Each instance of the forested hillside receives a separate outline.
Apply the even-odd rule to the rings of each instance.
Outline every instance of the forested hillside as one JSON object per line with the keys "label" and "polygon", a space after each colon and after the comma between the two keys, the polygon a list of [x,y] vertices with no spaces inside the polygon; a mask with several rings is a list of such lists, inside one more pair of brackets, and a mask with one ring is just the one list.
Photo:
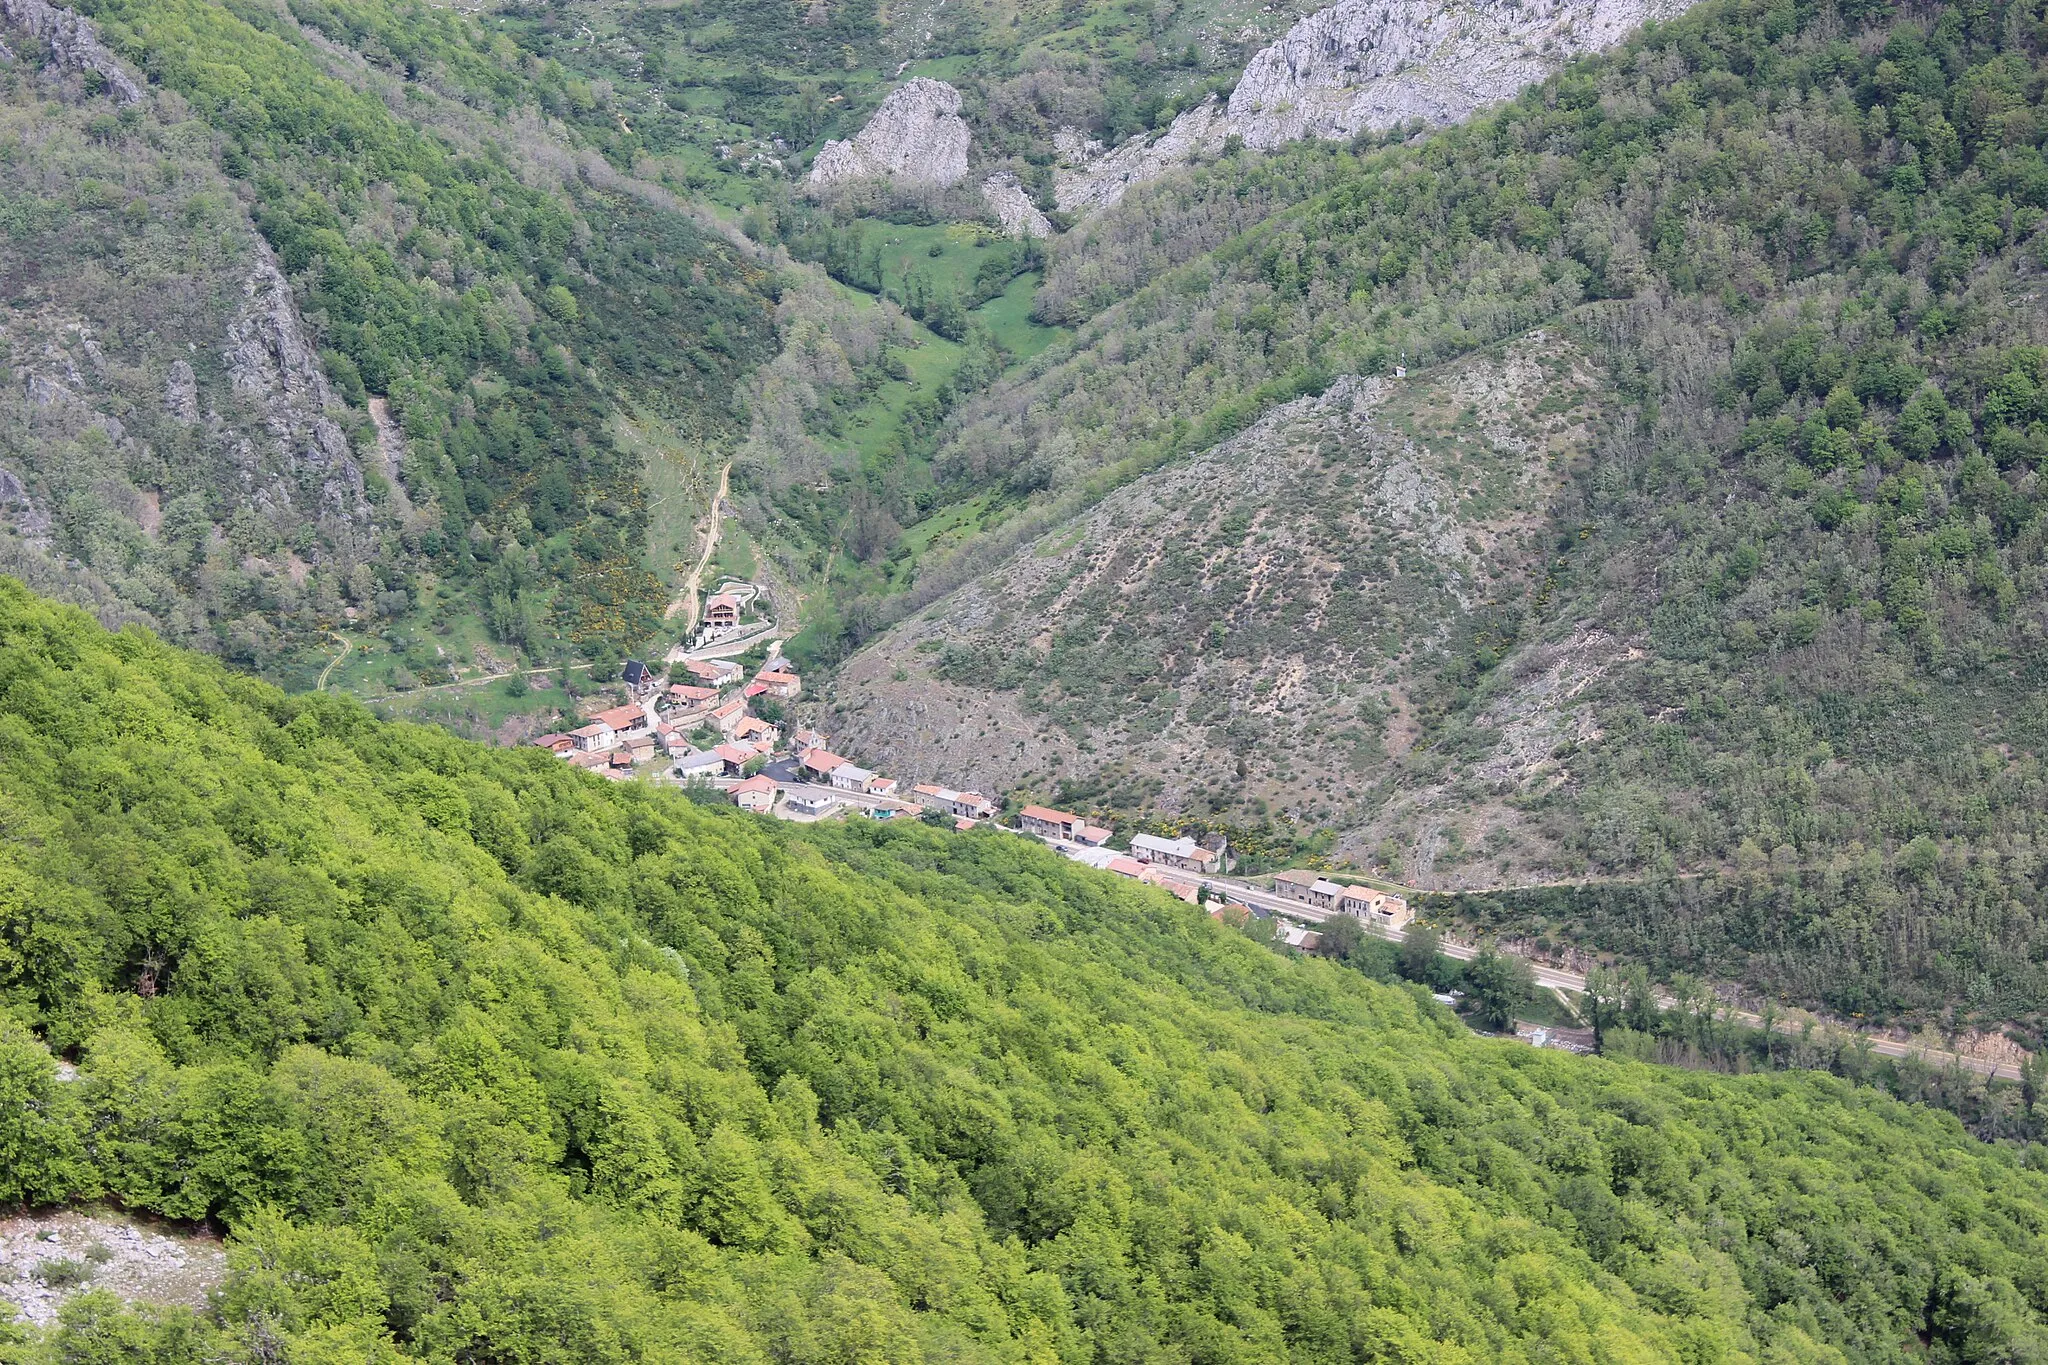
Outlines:
{"label": "forested hillside", "polygon": [[130,630],[115,634],[0,582],[0,1088],[0,1202],[116,1198],[129,1207],[226,1224],[233,1272],[215,1310],[155,1317],[82,1296],[47,1344],[0,1347],[16,1360],[1016,1360],[2021,1360],[2048,1349],[2041,1231],[2048,1178],[1939,1116],[1817,1074],[1704,1077],[1475,1039],[1425,1000],[1328,963],[1283,959],[1162,894],[1068,864],[1027,840],[874,824],[796,829],[371,717],[345,698],[286,695]]}
{"label": "forested hillside", "polygon": [[[2048,640],[2042,461],[2048,454],[2043,24],[2039,6],[1815,6],[1721,2],[1588,59],[1489,116],[1409,145],[1246,152],[1139,191],[1053,248],[1040,316],[1080,324],[1073,349],[968,405],[934,467],[1041,491],[1030,509],[852,623],[921,611],[855,661],[837,714],[864,745],[931,741],[993,685],[1003,743],[943,745],[951,781],[1012,764],[1040,793],[1135,819],[1207,821],[1311,842],[1327,828],[1339,854],[1421,884],[1454,888],[1704,873],[1676,918],[1644,903],[1546,923],[1604,927],[1594,941],[1851,1010],[2029,1018],[2041,1001],[2044,640]],[[1372,454],[1258,498],[1185,486],[1186,458],[1347,373],[1385,377],[1402,398],[1358,448]],[[1379,490],[1394,464],[1421,468],[1459,519],[1493,517],[1488,471],[1502,458],[1551,495],[1519,547],[1480,535],[1424,562],[1397,550],[1436,523],[1393,510]],[[1538,329],[1568,365],[1521,425],[1490,426],[1506,395],[1463,388],[1465,373],[1532,345]],[[1106,532],[1095,500],[1122,486],[1126,504],[1168,506],[1178,529],[1139,515]],[[1586,433],[1557,463],[1537,429],[1570,412]],[[1080,576],[1022,592],[1046,556]],[[1488,566],[1445,598],[1438,576],[1465,561]]]}
{"label": "forested hillside", "polygon": [[666,603],[648,556],[647,474],[626,422],[683,451],[736,432],[735,385],[774,350],[773,276],[737,236],[581,149],[585,136],[545,111],[575,112],[586,86],[459,16],[382,3],[278,8],[116,3],[88,5],[100,65],[86,67],[23,21],[23,58],[0,69],[10,167],[0,261],[7,282],[14,389],[6,397],[10,555],[41,582],[285,676],[333,649],[323,632],[345,625],[381,633],[393,657],[426,675],[478,638],[537,654],[637,646]]}

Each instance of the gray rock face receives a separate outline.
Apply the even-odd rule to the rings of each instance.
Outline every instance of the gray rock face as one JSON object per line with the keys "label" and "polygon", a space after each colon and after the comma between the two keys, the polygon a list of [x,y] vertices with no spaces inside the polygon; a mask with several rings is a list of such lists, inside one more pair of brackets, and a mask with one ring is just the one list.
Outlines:
{"label": "gray rock face", "polygon": [[142,91],[102,43],[92,22],[71,10],[42,0],[0,0],[0,18],[31,33],[49,47],[52,67],[84,73],[97,73],[104,79],[104,87],[118,103],[131,104],[142,99]]}
{"label": "gray rock face", "polygon": [[[1062,212],[1087,212],[1113,205],[1130,186],[1154,179],[1176,166],[1203,155],[1220,151],[1229,133],[1224,107],[1214,97],[1179,115],[1157,139],[1134,138],[1109,151],[1083,163],[1077,170],[1056,173],[1055,201]],[[1067,145],[1079,148],[1088,146],[1075,140]]]}
{"label": "gray rock face", "polygon": [[1012,236],[1049,237],[1053,231],[1051,223],[1033,203],[1015,174],[1005,171],[990,176],[983,183],[981,191],[984,200],[1006,233]]}
{"label": "gray rock face", "polygon": [[[326,410],[337,403],[297,310],[289,285],[268,260],[258,265],[245,284],[247,302],[229,326],[223,356],[233,389],[258,405],[284,469],[318,479],[322,514],[343,518],[368,520],[361,472],[349,450],[343,431]],[[245,468],[253,466],[253,451],[244,456]]]}
{"label": "gray rock face", "polygon": [[1573,57],[1612,46],[1645,21],[1675,17],[1694,0],[1408,0],[1342,0],[1304,19],[1248,64],[1225,110],[1206,104],[1185,112],[1156,140],[1133,140],[1061,176],[1055,194],[1062,209],[1095,209],[1115,202],[1129,186],[1148,180],[1195,156],[1216,153],[1233,134],[1250,146],[1269,149],[1302,137],[1342,138],[1419,121],[1432,127],[1457,122],[1544,78]]}
{"label": "gray rock face", "polygon": [[1252,59],[1229,102],[1229,129],[1254,147],[1271,147],[1303,136],[1342,138],[1415,120],[1434,125],[1457,122],[1541,79],[1573,57],[1614,45],[1646,20],[1668,18],[1686,10],[1690,0],[1478,0],[1447,6],[1427,0],[1346,0],[1299,22],[1284,38]]}
{"label": "gray rock face", "polygon": [[951,186],[966,178],[971,134],[961,114],[961,93],[945,82],[920,76],[893,90],[852,141],[828,140],[814,161],[809,179],[814,188],[855,180],[889,178],[908,183]]}
{"label": "gray rock face", "polygon": [[181,358],[171,363],[167,377],[163,402],[166,413],[183,425],[194,425],[199,419],[199,411],[196,378],[191,366]]}

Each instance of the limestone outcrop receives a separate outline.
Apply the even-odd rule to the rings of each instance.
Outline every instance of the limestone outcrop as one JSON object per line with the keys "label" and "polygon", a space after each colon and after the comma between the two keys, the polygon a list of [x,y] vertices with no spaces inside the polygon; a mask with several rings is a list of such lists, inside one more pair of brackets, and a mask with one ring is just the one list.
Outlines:
{"label": "limestone outcrop", "polygon": [[0,18],[32,34],[47,46],[51,68],[100,76],[103,89],[121,104],[133,103],[142,99],[142,91],[101,41],[92,21],[67,8],[40,0],[0,0]]}
{"label": "limestone outcrop", "polygon": [[1062,210],[1087,211],[1113,204],[1128,189],[1196,156],[1216,154],[1232,135],[1265,150],[1303,137],[1340,138],[1420,122],[1431,127],[1455,123],[1545,77],[1573,57],[1612,46],[1647,20],[1671,18],[1690,7],[1690,0],[1383,0],[1344,0],[1305,18],[1248,64],[1226,107],[1206,103],[1182,113],[1162,135],[1133,140],[1060,173],[1055,198]]}
{"label": "limestone outcrop", "polygon": [[809,182],[814,189],[859,180],[888,178],[904,183],[951,187],[967,177],[971,133],[960,113],[962,104],[959,91],[943,81],[919,76],[891,92],[852,141],[828,140],[813,162]]}
{"label": "limestone outcrop", "polygon": [[1013,173],[1002,171],[989,176],[983,183],[981,189],[983,199],[1006,233],[1012,236],[1048,237],[1053,234],[1052,224],[1032,201],[1021,183]]}
{"label": "limestone outcrop", "polygon": [[241,442],[240,461],[250,493],[271,506],[291,506],[287,475],[302,488],[315,489],[323,517],[367,524],[369,514],[361,471],[349,448],[346,436],[327,409],[339,406],[286,281],[273,263],[264,259],[245,281],[246,302],[228,328],[223,358],[234,391],[259,407],[275,458],[265,461],[247,440]]}
{"label": "limestone outcrop", "polygon": [[1055,201],[1061,212],[1092,212],[1117,202],[1131,185],[1151,180],[1196,157],[1220,151],[1229,133],[1224,105],[1213,97],[1179,115],[1157,139],[1134,138],[1105,153],[1087,158],[1086,149],[1092,145],[1071,134],[1058,144],[1070,166],[1056,173]]}

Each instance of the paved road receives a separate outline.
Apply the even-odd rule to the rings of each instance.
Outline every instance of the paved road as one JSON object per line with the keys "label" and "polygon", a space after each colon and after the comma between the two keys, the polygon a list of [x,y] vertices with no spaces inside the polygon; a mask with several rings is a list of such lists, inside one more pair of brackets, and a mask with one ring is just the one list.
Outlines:
{"label": "paved road", "polygon": [[[1267,909],[1307,923],[1320,923],[1338,912],[1320,909],[1235,879],[1189,875],[1209,889],[1243,903]],[[1942,1070],[1957,1065],[1976,1074],[1995,1077],[2005,1074],[1999,1064],[1964,1054],[1925,1048],[1911,1043],[1864,1033],[1876,1054],[1895,1059],[1917,1057]],[[1538,987],[1584,993],[1586,985],[1583,975],[1531,961],[1533,978]],[[1440,951],[1456,960],[1470,961],[1479,948],[1446,940],[1440,944]],[[1755,1027],[1762,1027],[1761,1015],[1730,1009],[1722,1016]],[[1367,923],[1361,926],[1369,933],[1393,941],[1401,940],[1402,931]],[[1788,1036],[1801,1033],[1804,1019],[1787,1018],[1776,1022],[1776,1030]],[[1048,840],[1064,852],[1079,846]],[[1859,1032],[1836,1025],[1839,1030],[1853,1034]],[[1673,1002],[1665,997],[1659,1002],[1667,1007]]]}

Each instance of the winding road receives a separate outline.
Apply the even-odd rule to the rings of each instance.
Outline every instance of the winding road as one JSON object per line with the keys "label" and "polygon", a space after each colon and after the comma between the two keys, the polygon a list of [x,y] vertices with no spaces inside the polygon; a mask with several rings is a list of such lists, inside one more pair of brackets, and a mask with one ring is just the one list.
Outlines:
{"label": "winding road", "polygon": [[331,637],[339,641],[342,647],[340,653],[324,667],[318,678],[315,690],[324,692],[327,688],[330,677],[338,666],[346,659],[352,648],[352,642],[346,637],[334,632],[329,632]]}

